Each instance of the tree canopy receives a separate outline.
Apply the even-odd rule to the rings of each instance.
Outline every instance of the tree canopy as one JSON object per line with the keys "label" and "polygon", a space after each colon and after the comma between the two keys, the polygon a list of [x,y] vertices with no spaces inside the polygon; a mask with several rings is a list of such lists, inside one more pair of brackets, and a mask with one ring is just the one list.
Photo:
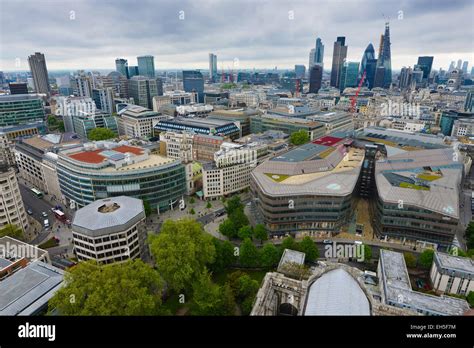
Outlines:
{"label": "tree canopy", "polygon": [[23,232],[21,228],[20,228],[16,225],[11,224],[7,224],[0,228],[0,237],[8,236],[17,239],[23,239]]}
{"label": "tree canopy", "polygon": [[216,252],[212,237],[204,232],[201,224],[194,220],[186,219],[181,220],[166,220],[163,225],[159,234],[150,236],[149,240],[151,252],[155,260],[158,270],[172,290],[179,291],[191,285],[204,270],[206,265],[214,262]]}
{"label": "tree canopy", "polygon": [[319,251],[316,246],[315,242],[308,236],[307,236],[303,238],[303,239],[299,244],[299,249],[300,251],[305,253],[306,254],[305,259],[307,261],[312,262],[316,260],[319,256]]}
{"label": "tree canopy", "polygon": [[424,268],[430,268],[432,264],[433,261],[434,251],[430,249],[427,249],[420,254],[419,260],[419,264]]}
{"label": "tree canopy", "polygon": [[90,131],[88,135],[88,139],[94,141],[106,140],[114,138],[117,136],[111,129],[98,127],[100,128],[95,128]]}
{"label": "tree canopy", "polygon": [[300,131],[293,132],[290,137],[290,142],[294,145],[302,145],[306,143],[310,140],[308,133],[306,130],[298,130]]}
{"label": "tree canopy", "polygon": [[57,309],[60,315],[118,315],[122,316],[133,315],[155,315],[160,314],[160,310],[163,281],[155,270],[140,260],[135,260],[122,263],[117,263],[101,266],[92,261],[82,262],[69,270],[65,275],[65,285],[57,291],[49,303],[49,310]]}
{"label": "tree canopy", "polygon": [[246,238],[242,243],[240,247],[240,264],[243,266],[250,267],[254,267],[258,266],[260,262],[259,257],[259,252],[255,245],[253,243],[249,238]]}

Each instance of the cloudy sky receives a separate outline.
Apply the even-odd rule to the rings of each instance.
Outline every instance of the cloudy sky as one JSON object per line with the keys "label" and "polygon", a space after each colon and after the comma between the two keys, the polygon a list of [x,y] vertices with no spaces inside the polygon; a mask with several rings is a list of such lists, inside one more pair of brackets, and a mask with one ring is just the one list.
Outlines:
{"label": "cloudy sky", "polygon": [[84,0],[0,0],[0,71],[28,70],[27,56],[38,50],[45,54],[49,70],[70,69],[115,69],[114,58],[121,57],[128,59],[130,65],[136,65],[136,55],[154,54],[156,69],[208,68],[208,52],[218,55],[218,69],[291,68],[296,64],[308,65],[308,56],[317,36],[321,37],[325,46],[324,68],[330,69],[333,47],[336,36],[345,36],[348,47],[348,60],[360,61],[364,50],[370,41],[378,52],[380,37],[384,30],[384,16],[390,18],[392,58],[392,68],[397,69],[415,64],[418,55],[434,55],[434,68],[447,68],[451,60],[463,59],[474,63],[474,2],[470,0],[297,0],[290,1],[273,0]]}

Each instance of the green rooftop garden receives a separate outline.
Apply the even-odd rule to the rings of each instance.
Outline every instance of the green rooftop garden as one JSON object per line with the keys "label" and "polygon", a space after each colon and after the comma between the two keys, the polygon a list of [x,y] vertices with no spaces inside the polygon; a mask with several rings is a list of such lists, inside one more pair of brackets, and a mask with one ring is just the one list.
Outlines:
{"label": "green rooftop garden", "polygon": [[433,181],[441,178],[442,176],[441,174],[425,173],[421,174],[419,174],[418,173],[417,178],[420,179],[428,181]]}
{"label": "green rooftop garden", "polygon": [[281,182],[290,177],[289,175],[277,174],[266,173],[264,174],[273,180],[273,181],[277,182]]}
{"label": "green rooftop garden", "polygon": [[404,188],[408,188],[418,190],[422,190],[429,191],[429,188],[424,186],[417,185],[405,182],[401,182],[400,185],[400,187]]}

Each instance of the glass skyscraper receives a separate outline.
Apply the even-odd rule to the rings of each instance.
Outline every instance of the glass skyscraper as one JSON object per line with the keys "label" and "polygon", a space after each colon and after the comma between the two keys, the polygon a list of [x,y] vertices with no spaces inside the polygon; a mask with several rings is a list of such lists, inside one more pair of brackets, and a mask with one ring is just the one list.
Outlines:
{"label": "glass skyscraper", "polygon": [[213,53],[209,53],[209,79],[214,82],[216,82],[217,76],[217,56],[214,54]]}
{"label": "glass skyscraper", "polygon": [[197,98],[200,104],[204,102],[204,80],[201,72],[194,70],[190,70],[186,71],[183,71],[183,87],[186,92],[193,92],[197,93]]}
{"label": "glass skyscraper", "polygon": [[381,37],[377,67],[384,67],[383,84],[383,88],[388,88],[392,81],[391,57],[390,40],[390,31],[389,24],[388,21],[385,25],[385,33]]}
{"label": "glass skyscraper", "polygon": [[155,74],[154,57],[149,55],[147,56],[143,56],[137,57],[139,75],[151,78],[155,78]]}
{"label": "glass skyscraper", "polygon": [[117,58],[115,61],[116,67],[116,71],[120,73],[125,77],[128,79],[129,77],[128,65],[128,61],[125,59],[121,58]]}
{"label": "glass skyscraper", "polygon": [[345,37],[338,37],[334,44],[331,75],[330,84],[333,88],[334,87],[338,88],[339,86],[341,71],[345,58],[346,60],[348,46],[345,45]]}
{"label": "glass skyscraper", "polygon": [[365,76],[364,85],[369,87],[369,83],[367,77],[367,61],[375,59],[375,51],[373,46],[371,42],[369,44],[365,50],[361,61],[359,73],[359,80],[361,79],[365,71],[366,75]]}
{"label": "glass skyscraper", "polygon": [[423,79],[427,79],[429,76],[431,72],[434,56],[421,56],[419,57],[418,58],[417,67],[421,70],[423,71]]}
{"label": "glass skyscraper", "polygon": [[357,87],[359,68],[359,63],[357,62],[345,62],[342,67],[341,69],[339,87],[341,91],[348,87]]}

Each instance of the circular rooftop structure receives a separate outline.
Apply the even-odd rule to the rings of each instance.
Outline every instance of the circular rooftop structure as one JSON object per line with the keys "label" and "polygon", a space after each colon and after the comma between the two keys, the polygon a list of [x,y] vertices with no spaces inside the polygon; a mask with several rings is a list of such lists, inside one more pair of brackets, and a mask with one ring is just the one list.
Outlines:
{"label": "circular rooftop structure", "polygon": [[72,230],[81,233],[94,237],[124,231],[144,219],[145,215],[143,203],[140,199],[124,196],[119,196],[98,200],[78,210],[75,215],[72,225]]}
{"label": "circular rooftop structure", "polygon": [[310,286],[305,305],[304,315],[339,315],[343,316],[364,315],[370,315],[371,311],[369,301],[358,283],[348,272],[340,268],[325,273],[320,277]]}

